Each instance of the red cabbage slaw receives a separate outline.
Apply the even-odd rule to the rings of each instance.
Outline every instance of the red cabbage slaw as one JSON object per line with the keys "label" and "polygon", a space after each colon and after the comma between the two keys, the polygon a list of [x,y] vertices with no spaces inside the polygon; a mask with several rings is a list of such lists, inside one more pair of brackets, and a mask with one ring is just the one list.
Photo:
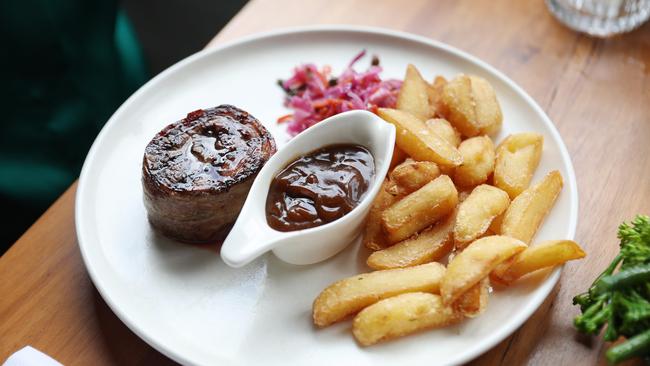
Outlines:
{"label": "red cabbage slaw", "polygon": [[295,68],[292,77],[284,81],[279,80],[279,84],[286,93],[284,105],[293,110],[293,113],[280,117],[277,123],[286,123],[289,134],[294,136],[324,119],[342,112],[361,109],[375,112],[379,107],[394,108],[402,81],[397,79],[382,80],[380,74],[382,70],[377,57],[373,56],[371,64],[367,70],[363,72],[354,71],[353,65],[367,54],[364,50],[353,58],[346,69],[336,78],[331,76],[331,67],[326,65],[320,70],[312,63],[304,64]]}

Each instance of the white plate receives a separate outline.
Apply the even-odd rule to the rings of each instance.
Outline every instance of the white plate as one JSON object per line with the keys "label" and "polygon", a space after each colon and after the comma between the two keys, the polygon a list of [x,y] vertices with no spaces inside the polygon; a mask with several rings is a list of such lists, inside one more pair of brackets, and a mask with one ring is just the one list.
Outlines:
{"label": "white plate", "polygon": [[[269,128],[281,147],[287,136],[274,120],[287,112],[282,105],[283,94],[276,84],[277,79],[288,77],[293,67],[302,62],[315,62],[319,65],[329,64],[338,73],[361,48],[380,56],[384,77],[402,77],[407,63],[414,63],[428,79],[437,74],[449,76],[462,72],[480,75],[489,80],[495,88],[504,113],[504,128],[497,140],[516,131],[537,131],[545,136],[544,153],[534,181],[538,180],[549,170],[559,169],[565,179],[565,186],[555,206],[538,234],[537,239],[572,239],[576,228],[578,200],[574,171],[567,151],[556,129],[538,105],[520,88],[502,74],[480,60],[443,44],[413,35],[380,29],[335,26],[286,30],[254,36],[201,52],[180,62],[150,81],[124,103],[107,123],[89,152],[79,182],[76,205],[76,227],[82,255],[93,282],[110,307],[129,328],[162,353],[181,363],[206,365],[247,364],[315,365],[319,364],[394,365],[398,362],[453,364],[467,361],[488,350],[517,329],[543,301],[559,278],[559,269],[536,285],[520,285],[492,296],[487,312],[479,317],[447,329],[431,331],[367,348],[359,348],[350,332],[350,322],[343,322],[321,330],[313,328],[311,321],[311,303],[321,290],[335,280],[364,271],[367,252],[355,244],[326,262],[308,266],[290,266],[269,255],[242,269],[230,269],[220,259],[218,253],[166,240],[155,234],[148,225],[143,205],[140,172],[144,147],[157,131],[195,109],[229,103],[249,111]],[[363,69],[370,62],[367,57],[357,65]]]}

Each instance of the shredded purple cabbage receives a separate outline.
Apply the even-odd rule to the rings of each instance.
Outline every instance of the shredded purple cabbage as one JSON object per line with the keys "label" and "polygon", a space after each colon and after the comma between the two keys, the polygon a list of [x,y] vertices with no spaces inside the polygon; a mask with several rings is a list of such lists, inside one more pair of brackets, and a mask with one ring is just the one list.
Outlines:
{"label": "shredded purple cabbage", "polygon": [[281,81],[280,85],[286,93],[284,105],[294,111],[278,119],[278,123],[287,123],[288,132],[294,136],[324,119],[342,112],[361,109],[375,112],[379,107],[393,108],[396,104],[398,92],[403,81],[395,79],[382,80],[380,76],[382,69],[379,65],[378,59],[374,57],[371,66],[364,72],[358,72],[354,70],[354,65],[367,54],[365,50],[354,57],[346,69],[336,78],[331,77],[331,68],[327,65],[320,70],[312,63],[302,65],[295,68],[293,76],[285,81]]}

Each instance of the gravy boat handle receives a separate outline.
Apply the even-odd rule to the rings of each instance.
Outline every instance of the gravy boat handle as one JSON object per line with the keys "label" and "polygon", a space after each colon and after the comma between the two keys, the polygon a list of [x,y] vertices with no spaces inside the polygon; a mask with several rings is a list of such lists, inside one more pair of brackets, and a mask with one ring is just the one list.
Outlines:
{"label": "gravy boat handle", "polygon": [[221,257],[227,265],[238,268],[244,266],[275,247],[287,238],[288,234],[270,229],[265,223],[255,222],[257,220],[237,220],[223,244],[221,250]]}

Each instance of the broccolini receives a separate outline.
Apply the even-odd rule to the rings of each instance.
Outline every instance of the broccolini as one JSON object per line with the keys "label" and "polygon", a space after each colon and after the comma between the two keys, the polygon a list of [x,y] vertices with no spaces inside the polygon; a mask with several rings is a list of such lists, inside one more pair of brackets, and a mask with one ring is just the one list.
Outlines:
{"label": "broccolini", "polygon": [[633,357],[650,357],[650,216],[638,215],[630,224],[624,223],[619,226],[620,252],[587,291],[574,297],[573,303],[580,306],[582,314],[575,318],[574,325],[580,332],[588,334],[598,334],[605,325],[604,340],[612,342],[623,336],[626,341],[609,349],[606,354],[608,361],[614,364]]}

